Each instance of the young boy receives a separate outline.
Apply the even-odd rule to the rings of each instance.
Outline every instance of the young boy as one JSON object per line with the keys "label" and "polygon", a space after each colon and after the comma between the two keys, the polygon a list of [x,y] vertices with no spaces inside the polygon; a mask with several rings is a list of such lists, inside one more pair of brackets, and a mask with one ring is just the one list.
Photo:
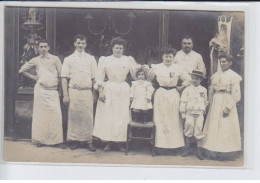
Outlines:
{"label": "young boy", "polygon": [[[186,146],[183,154],[181,155],[184,157],[188,156],[191,152],[191,141],[194,136],[198,144],[200,140],[204,137],[204,135],[202,131],[204,118],[203,114],[205,113],[206,107],[208,103],[207,100],[207,89],[201,86],[200,84],[204,77],[202,72],[198,70],[193,70],[191,74],[190,72],[191,78],[191,84],[193,84],[186,88],[185,88],[181,96],[180,111],[184,124],[184,134],[186,138]],[[204,159],[200,150],[198,148],[197,150],[197,156],[200,160]]]}

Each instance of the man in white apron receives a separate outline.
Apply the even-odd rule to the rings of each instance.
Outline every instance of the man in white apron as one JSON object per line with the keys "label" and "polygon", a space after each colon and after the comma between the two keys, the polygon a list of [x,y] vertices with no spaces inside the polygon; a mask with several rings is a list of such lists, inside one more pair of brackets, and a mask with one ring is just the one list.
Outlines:
{"label": "man in white apron", "polygon": [[93,97],[92,88],[94,81],[97,65],[95,58],[91,55],[87,54],[85,51],[87,39],[84,35],[79,34],[74,37],[74,42],[75,50],[73,54],[65,58],[62,68],[61,75],[62,79],[63,99],[64,104],[69,106],[68,115],[68,123],[67,140],[72,142],[70,148],[75,149],[79,147],[83,142],[87,142],[90,151],[96,151],[96,149],[92,143],[93,119]]}
{"label": "man in white apron", "polygon": [[[23,65],[19,71],[21,73],[25,76],[36,81],[34,89],[34,101],[33,105],[32,128],[32,142],[37,144],[37,147],[40,147],[44,145],[57,145],[61,148],[67,148],[63,144],[63,139],[62,118],[60,102],[58,90],[58,84],[60,77],[60,72],[62,64],[58,57],[50,54],[48,52],[50,48],[46,40],[40,40],[39,43],[39,47],[38,47],[40,55],[32,59],[28,62]],[[30,74],[29,70],[34,67],[37,75]]]}

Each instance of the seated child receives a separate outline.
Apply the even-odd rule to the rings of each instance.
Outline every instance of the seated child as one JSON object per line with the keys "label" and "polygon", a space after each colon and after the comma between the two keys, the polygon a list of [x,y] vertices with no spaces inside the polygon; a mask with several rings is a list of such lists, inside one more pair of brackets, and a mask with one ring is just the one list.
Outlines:
{"label": "seated child", "polygon": [[137,70],[136,74],[137,80],[132,82],[130,97],[132,103],[131,105],[132,119],[134,122],[145,123],[149,122],[148,115],[148,111],[153,108],[151,100],[154,89],[151,83],[146,80],[146,73],[144,69],[141,68]]}
{"label": "seated child", "polygon": [[[191,141],[194,136],[197,142],[197,145],[199,140],[201,140],[204,136],[203,132],[202,131],[205,111],[208,104],[207,99],[207,89],[200,85],[200,84],[204,77],[202,72],[198,70],[193,70],[191,74],[191,85],[184,89],[184,90],[181,96],[180,111],[184,123],[184,134],[186,138],[186,144],[184,152],[182,155],[183,157],[188,156],[191,152]],[[197,154],[198,158],[202,160],[204,159],[199,149],[197,149]]]}

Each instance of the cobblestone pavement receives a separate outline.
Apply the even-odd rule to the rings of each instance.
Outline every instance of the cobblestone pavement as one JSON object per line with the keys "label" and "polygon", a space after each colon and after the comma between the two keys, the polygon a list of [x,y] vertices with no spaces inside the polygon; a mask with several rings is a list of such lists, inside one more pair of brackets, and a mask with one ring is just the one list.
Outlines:
{"label": "cobblestone pavement", "polygon": [[243,166],[243,158],[239,157],[236,161],[224,161],[204,160],[200,160],[194,155],[186,157],[182,157],[178,155],[158,155],[152,158],[150,147],[146,144],[133,144],[127,157],[125,153],[114,150],[107,152],[103,151],[102,147],[98,147],[96,152],[90,152],[87,148],[82,148],[74,150],[67,149],[63,149],[52,147],[42,147],[38,148],[30,142],[26,141],[4,141],[4,148],[3,152],[4,156],[4,161],[11,162],[42,162],[65,163],[79,163],[102,164],[110,164],[131,165],[173,165],[196,166]]}

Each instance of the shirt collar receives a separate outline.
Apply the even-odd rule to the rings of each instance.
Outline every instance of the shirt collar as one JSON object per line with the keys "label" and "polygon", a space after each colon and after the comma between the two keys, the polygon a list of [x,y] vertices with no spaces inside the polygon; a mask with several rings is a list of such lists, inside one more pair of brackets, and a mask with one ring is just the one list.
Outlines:
{"label": "shirt collar", "polygon": [[45,54],[47,55],[40,55],[40,58],[44,59],[45,58],[49,59],[50,57],[49,53]]}
{"label": "shirt collar", "polygon": [[193,54],[193,50],[191,50],[187,55],[182,49],[181,51],[182,55],[187,56],[191,56]]}
{"label": "shirt collar", "polygon": [[87,53],[84,51],[80,52],[76,50],[75,50],[73,54],[73,56],[78,57],[87,56]]}

